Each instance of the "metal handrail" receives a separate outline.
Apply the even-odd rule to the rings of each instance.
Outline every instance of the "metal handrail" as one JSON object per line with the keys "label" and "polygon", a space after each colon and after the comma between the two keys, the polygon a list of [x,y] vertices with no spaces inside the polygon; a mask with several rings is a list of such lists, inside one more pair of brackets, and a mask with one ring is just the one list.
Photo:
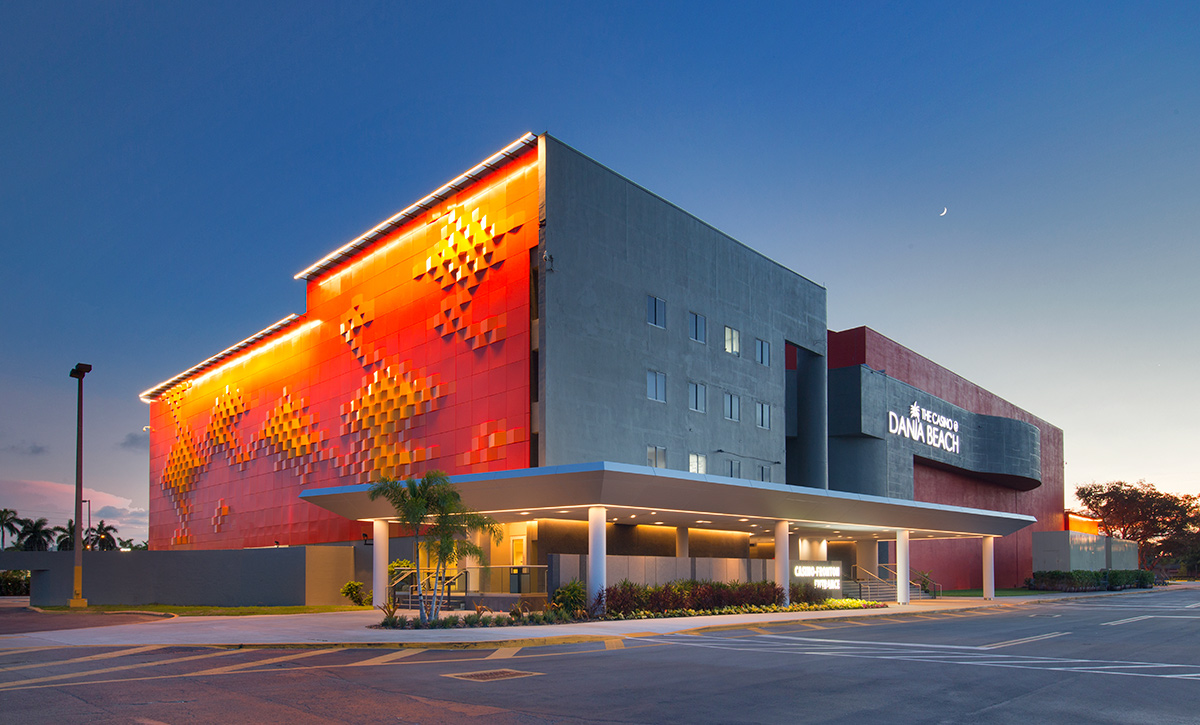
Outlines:
{"label": "metal handrail", "polygon": [[890,585],[890,582],[872,573],[868,570],[864,568],[859,565],[855,564],[853,568],[857,571],[867,575],[868,577],[877,581],[881,583]]}
{"label": "metal handrail", "polygon": [[[928,582],[931,589],[936,587],[935,591],[931,592],[935,598],[936,598],[942,595],[942,587],[943,586],[929,578]],[[899,580],[898,571],[892,569],[888,566],[880,563],[879,567],[891,573]],[[910,579],[909,584],[925,590],[921,583],[915,580]]]}

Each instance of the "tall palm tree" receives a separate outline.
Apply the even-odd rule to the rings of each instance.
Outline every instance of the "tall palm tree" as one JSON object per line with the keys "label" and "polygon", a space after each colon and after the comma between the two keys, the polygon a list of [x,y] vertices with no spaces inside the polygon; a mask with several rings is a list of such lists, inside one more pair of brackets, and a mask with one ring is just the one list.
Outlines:
{"label": "tall palm tree", "polygon": [[53,529],[57,532],[56,545],[58,551],[70,551],[74,549],[75,523],[73,519],[68,519],[66,526],[60,526]]}
{"label": "tall palm tree", "polygon": [[117,543],[114,535],[119,532],[117,528],[101,519],[91,532],[91,539],[93,548],[103,551],[111,551],[117,549]]}
{"label": "tall palm tree", "polygon": [[5,537],[7,533],[16,536],[20,530],[20,519],[16,511],[5,508],[0,510],[0,549],[6,548]]}
{"label": "tall palm tree", "polygon": [[36,519],[22,519],[20,532],[17,536],[23,550],[30,551],[48,551],[50,542],[54,539],[55,531],[49,526],[48,521],[44,516]]}

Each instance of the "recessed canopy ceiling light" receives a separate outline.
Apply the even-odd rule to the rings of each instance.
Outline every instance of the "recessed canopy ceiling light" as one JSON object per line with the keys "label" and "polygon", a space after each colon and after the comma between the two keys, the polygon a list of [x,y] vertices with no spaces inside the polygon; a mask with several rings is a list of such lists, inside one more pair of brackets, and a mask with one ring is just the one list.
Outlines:
{"label": "recessed canopy ceiling light", "polygon": [[662,525],[665,523],[661,521],[659,521],[654,523],[657,525]]}
{"label": "recessed canopy ceiling light", "polygon": [[697,520],[696,523],[701,524],[711,524],[712,522],[713,521],[705,520]]}
{"label": "recessed canopy ceiling light", "polygon": [[656,511],[651,511],[650,514],[652,516],[658,515]]}
{"label": "recessed canopy ceiling light", "polygon": [[632,514],[628,517],[631,518],[636,518],[637,515],[636,514]]}
{"label": "recessed canopy ceiling light", "polygon": [[739,518],[738,521],[741,522],[746,522],[749,520],[746,518]]}
{"label": "recessed canopy ceiling light", "polygon": [[569,510],[561,510],[557,512],[563,514],[569,513]]}
{"label": "recessed canopy ceiling light", "polygon": [[524,515],[529,515],[530,512],[526,511],[522,511],[524,512],[520,512],[520,515],[526,516]]}

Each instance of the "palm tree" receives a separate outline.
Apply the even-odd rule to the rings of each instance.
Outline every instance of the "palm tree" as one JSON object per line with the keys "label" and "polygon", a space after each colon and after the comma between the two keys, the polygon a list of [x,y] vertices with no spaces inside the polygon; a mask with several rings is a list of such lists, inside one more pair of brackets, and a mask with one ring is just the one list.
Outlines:
{"label": "palm tree", "polygon": [[16,511],[5,508],[0,510],[0,549],[5,548],[5,535],[10,534],[15,536],[19,533],[21,520]]}
{"label": "palm tree", "polygon": [[372,484],[369,495],[372,500],[383,497],[393,505],[401,522],[410,528],[419,545],[423,543],[430,559],[436,561],[433,600],[427,610],[419,555],[416,565],[420,622],[425,623],[430,615],[436,619],[439,613],[438,589],[446,586],[446,565],[455,563],[466,556],[484,557],[482,548],[465,538],[476,531],[484,531],[498,543],[502,540],[502,531],[494,520],[464,506],[458,491],[442,471],[430,471],[419,480],[406,480],[382,479]]}
{"label": "palm tree", "polygon": [[54,530],[58,535],[56,539],[56,546],[58,551],[69,551],[74,550],[75,524],[73,519],[68,519],[66,526],[55,527]]}
{"label": "palm tree", "polygon": [[91,531],[91,539],[93,547],[102,551],[111,551],[117,549],[117,543],[114,536],[119,530],[114,526],[106,523],[102,518]]}
{"label": "palm tree", "polygon": [[50,542],[54,539],[55,531],[49,526],[46,518],[42,517],[35,519],[22,519],[20,532],[17,537],[22,549],[28,551],[48,551]]}

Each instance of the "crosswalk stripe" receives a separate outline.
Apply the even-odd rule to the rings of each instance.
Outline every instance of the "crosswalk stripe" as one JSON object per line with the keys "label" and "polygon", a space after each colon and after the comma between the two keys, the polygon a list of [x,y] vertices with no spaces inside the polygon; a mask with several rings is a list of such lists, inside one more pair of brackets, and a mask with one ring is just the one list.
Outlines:
{"label": "crosswalk stripe", "polygon": [[495,651],[484,658],[489,660],[494,659],[503,659],[512,657],[523,648],[520,647],[510,647],[506,648],[499,648]]}
{"label": "crosswalk stripe", "polygon": [[373,666],[386,664],[407,658],[426,651],[425,649],[403,649],[396,651],[381,655],[376,657],[351,664],[351,666]]}
{"label": "crosswalk stripe", "polygon": [[0,672],[8,672],[29,669],[73,664],[108,659],[137,654],[164,648],[164,645],[149,645],[96,654],[70,659],[26,664],[0,668]]}
{"label": "crosswalk stripe", "polygon": [[217,674],[223,674],[272,664],[300,659],[332,651],[329,648],[303,651],[277,657],[240,663],[224,667],[220,667],[193,673],[192,676],[205,676]]}
{"label": "crosswalk stripe", "polygon": [[228,655],[238,651],[236,650],[220,650],[218,651],[184,657],[103,668],[98,670],[89,670],[48,676],[37,678],[0,683],[0,691],[7,689],[19,688],[34,684],[75,678],[86,677],[120,671],[171,664]]}
{"label": "crosswalk stripe", "polygon": [[623,649],[625,645],[622,639],[609,639],[605,641],[605,646],[606,650]]}

